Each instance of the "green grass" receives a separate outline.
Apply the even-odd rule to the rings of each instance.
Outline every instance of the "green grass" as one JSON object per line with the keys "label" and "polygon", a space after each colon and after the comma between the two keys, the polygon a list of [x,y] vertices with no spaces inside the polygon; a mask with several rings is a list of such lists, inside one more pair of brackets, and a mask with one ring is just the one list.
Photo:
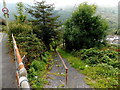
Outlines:
{"label": "green grass", "polygon": [[88,65],[83,61],[79,59],[81,58],[75,57],[71,54],[61,49],[58,49],[58,51],[61,55],[62,57],[68,60],[69,63],[70,61],[71,66],[80,71],[80,73],[82,73],[87,76],[85,79],[86,83],[92,87],[93,88],[115,88],[119,85],[118,80],[118,76],[117,76],[118,74],[113,75],[115,74],[112,73],[119,73],[119,70],[118,70],[114,68],[106,70],[106,68],[98,66],[99,65],[93,66]]}
{"label": "green grass", "polygon": [[48,52],[50,53],[47,53],[45,58],[44,59],[44,60],[39,61],[41,60],[37,61],[39,60],[35,60],[31,63],[30,68],[28,71],[28,77],[30,84],[32,88],[44,88],[44,85],[47,84],[48,84],[47,78],[48,78],[46,74],[48,73],[48,69],[49,71],[52,67],[53,63],[49,61],[52,61],[53,60],[52,57],[52,52]]}
{"label": "green grass", "polygon": [[66,85],[62,84],[56,87],[60,88],[65,86]]}
{"label": "green grass", "polygon": [[79,58],[75,57],[72,55],[66,52],[61,49],[58,49],[59,54],[60,53],[62,57],[66,59],[70,62],[71,66],[78,70],[83,70],[87,64],[80,60]]}

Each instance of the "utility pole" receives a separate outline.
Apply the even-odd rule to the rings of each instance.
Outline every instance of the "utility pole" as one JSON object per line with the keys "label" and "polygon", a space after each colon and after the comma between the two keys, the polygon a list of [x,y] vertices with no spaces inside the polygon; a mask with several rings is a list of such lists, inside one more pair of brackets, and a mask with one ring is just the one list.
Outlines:
{"label": "utility pole", "polygon": [[4,12],[6,10],[3,10],[4,14],[6,21],[7,31],[9,31],[8,20],[8,9],[6,8],[6,4],[5,0],[3,0],[3,4],[4,8],[2,9],[7,9],[7,13]]}

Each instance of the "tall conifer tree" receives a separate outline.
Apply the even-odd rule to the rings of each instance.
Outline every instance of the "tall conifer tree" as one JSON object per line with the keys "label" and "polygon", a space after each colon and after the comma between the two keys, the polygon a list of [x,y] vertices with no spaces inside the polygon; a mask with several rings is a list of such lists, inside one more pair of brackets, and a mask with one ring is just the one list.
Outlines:
{"label": "tall conifer tree", "polygon": [[44,43],[48,49],[49,51],[50,47],[50,44],[52,41],[53,40],[56,38],[57,38],[57,28],[60,26],[58,20],[59,16],[56,16],[54,13],[54,9],[53,4],[45,4],[45,1],[43,1],[39,2],[35,1],[34,6],[29,6],[31,7],[26,9],[30,15],[34,18],[33,23],[35,26],[36,24],[36,28],[34,29],[34,33],[37,34],[37,37],[43,40]]}

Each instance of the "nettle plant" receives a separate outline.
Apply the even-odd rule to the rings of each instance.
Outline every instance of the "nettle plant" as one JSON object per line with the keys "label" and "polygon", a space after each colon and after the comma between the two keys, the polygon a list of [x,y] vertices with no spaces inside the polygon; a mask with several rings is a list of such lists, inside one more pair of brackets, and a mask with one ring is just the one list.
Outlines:
{"label": "nettle plant", "polygon": [[112,50],[106,49],[108,50],[100,50],[96,48],[92,48],[88,49],[83,49],[79,51],[74,52],[74,55],[78,57],[80,57],[80,59],[91,65],[95,65],[96,63],[96,65],[102,63],[107,63],[108,65],[112,65],[114,67],[118,68],[119,67],[118,56],[118,52]]}

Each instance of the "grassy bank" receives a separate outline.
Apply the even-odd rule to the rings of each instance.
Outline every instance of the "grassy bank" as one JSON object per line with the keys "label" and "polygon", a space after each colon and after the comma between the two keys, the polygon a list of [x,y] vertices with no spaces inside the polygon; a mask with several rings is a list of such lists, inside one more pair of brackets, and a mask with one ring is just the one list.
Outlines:
{"label": "grassy bank", "polygon": [[119,69],[117,67],[113,67],[113,66],[106,64],[108,63],[94,64],[93,65],[86,63],[86,61],[85,60],[81,60],[81,58],[80,57],[76,57],[72,55],[74,54],[71,54],[61,49],[58,49],[58,50],[62,56],[62,57],[66,59],[70,62],[71,66],[80,71],[80,73],[82,73],[87,76],[85,79],[86,83],[90,85],[91,87],[96,88],[115,88],[119,85],[118,81],[118,77]]}
{"label": "grassy bank", "polygon": [[52,65],[52,59],[53,61],[52,56],[52,52],[50,52],[48,53],[47,51],[46,56],[44,59],[44,61],[42,61],[34,60],[30,65],[30,67],[28,71],[28,78],[30,82],[30,84],[32,87],[33,88],[44,88],[44,85],[48,83],[49,82],[45,79],[47,78],[46,73],[51,69]]}

